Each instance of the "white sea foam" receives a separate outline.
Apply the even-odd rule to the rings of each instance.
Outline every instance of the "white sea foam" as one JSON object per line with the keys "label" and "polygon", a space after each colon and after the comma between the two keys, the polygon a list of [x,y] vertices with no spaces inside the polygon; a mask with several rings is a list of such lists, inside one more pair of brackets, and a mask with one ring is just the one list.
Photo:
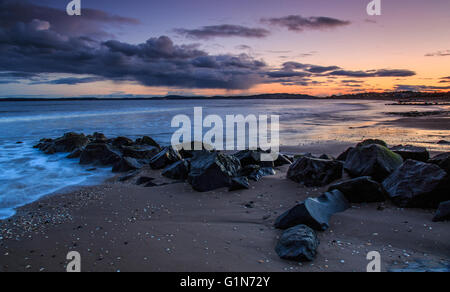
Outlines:
{"label": "white sea foam", "polygon": [[68,154],[61,154],[49,156],[43,154],[32,148],[32,145],[28,143],[22,144],[8,144],[1,146],[0,164],[1,168],[0,175],[0,220],[7,218],[15,214],[14,209],[23,205],[34,201],[46,195],[60,190],[69,186],[89,184],[96,183],[111,174],[110,169],[106,169],[100,168],[91,172],[86,171],[86,167],[79,165],[77,160],[70,160],[65,158]]}

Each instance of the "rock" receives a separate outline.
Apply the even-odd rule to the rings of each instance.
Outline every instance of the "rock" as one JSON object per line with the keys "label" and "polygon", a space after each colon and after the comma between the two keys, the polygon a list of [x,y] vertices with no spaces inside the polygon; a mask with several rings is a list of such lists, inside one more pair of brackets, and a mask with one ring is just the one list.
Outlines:
{"label": "rock", "polygon": [[450,145],[450,141],[440,140],[442,141],[438,141],[437,144],[444,145]]}
{"label": "rock", "polygon": [[304,158],[302,157],[317,158],[313,156],[312,153],[299,153],[301,154],[296,154],[293,156],[294,160],[294,162],[299,159]]}
{"label": "rock", "polygon": [[450,152],[448,152],[436,156],[429,160],[428,163],[431,163],[437,165],[444,170],[449,174],[450,174]]}
{"label": "rock", "polygon": [[118,179],[120,182],[124,182],[129,180],[137,176],[140,172],[139,170],[133,170],[131,171],[130,171],[126,174],[118,178]]}
{"label": "rock", "polygon": [[258,181],[262,178],[266,176],[269,176],[276,175],[276,173],[274,169],[269,167],[262,167],[258,170],[256,170],[249,175],[248,178],[252,180],[257,182]]}
{"label": "rock", "polygon": [[355,147],[351,147],[349,148],[344,152],[337,157],[336,160],[345,162],[347,159],[348,155],[354,148]]}
{"label": "rock", "polygon": [[109,165],[113,165],[121,160],[121,153],[115,149],[111,146],[103,143],[92,143],[88,145],[82,152],[80,158],[80,164],[84,165],[87,164],[94,164]]}
{"label": "rock", "polygon": [[239,176],[243,176],[248,177],[257,172],[262,168],[258,165],[248,165],[246,166],[241,168],[239,172]]}
{"label": "rock", "polygon": [[114,139],[113,138],[112,143],[111,141],[112,145],[119,148],[123,146],[132,146],[134,143],[134,141],[126,137],[118,137]]}
{"label": "rock", "polygon": [[398,168],[404,162],[401,156],[391,151],[385,147],[375,144],[367,146],[355,148],[348,153],[347,159],[344,165],[344,169],[353,177],[371,176],[375,181],[381,182]]}
{"label": "rock", "polygon": [[170,165],[163,170],[162,175],[168,178],[176,180],[187,180],[190,169],[190,165],[189,161],[183,159],[171,165]]}
{"label": "rock", "polygon": [[344,181],[333,185],[329,187],[328,192],[336,189],[342,192],[346,198],[350,203],[364,203],[383,202],[386,198],[386,194],[381,184],[373,180],[369,177],[362,177]]}
{"label": "rock", "polygon": [[82,151],[81,149],[77,149],[75,150],[66,157],[66,158],[71,159],[80,158]]}
{"label": "rock", "polygon": [[135,145],[133,146],[123,146],[122,145],[121,150],[124,156],[126,156],[138,159],[151,159],[157,155],[160,151],[160,149],[153,146],[143,145]]}
{"label": "rock", "polygon": [[323,231],[329,228],[329,221],[332,215],[336,213],[342,212],[350,208],[350,205],[343,194],[338,190],[332,190],[334,191],[328,192],[317,198],[309,198],[278,217],[275,223],[275,227],[279,229],[286,229],[301,224],[306,225],[316,230]]}
{"label": "rock", "polygon": [[140,185],[145,184],[154,180],[155,180],[155,178],[147,177],[143,176],[137,179],[139,180],[136,181],[136,185]]}
{"label": "rock", "polygon": [[136,144],[141,145],[146,145],[155,147],[159,149],[161,149],[161,146],[154,140],[150,137],[146,136],[143,137],[136,140]]}
{"label": "rock", "polygon": [[376,139],[368,139],[363,141],[359,143],[358,143],[356,147],[363,147],[371,145],[378,145],[383,146],[387,148],[388,148],[388,146],[386,142],[382,140]]}
{"label": "rock", "polygon": [[247,177],[236,177],[231,179],[231,184],[229,188],[229,191],[235,191],[244,189],[248,189],[250,188],[249,181]]}
{"label": "rock", "polygon": [[324,154],[320,156],[319,159],[330,160],[335,160],[335,158],[330,155],[326,154]]}
{"label": "rock", "polygon": [[275,165],[274,161],[262,161],[261,159],[261,155],[266,153],[261,150],[244,150],[236,153],[233,156],[237,158],[240,162],[243,167],[247,166],[248,165],[258,165],[262,167],[275,167]]}
{"label": "rock", "polygon": [[197,153],[214,151],[214,147],[211,145],[202,142],[194,141],[192,142],[184,143],[176,146],[175,148],[180,150],[179,151],[180,155],[185,159],[194,157]]}
{"label": "rock", "polygon": [[441,201],[450,200],[450,192],[446,192],[442,191],[442,188],[447,181],[447,173],[436,165],[412,160],[408,160],[382,183],[389,196],[395,204],[401,207],[420,208],[436,207]]}
{"label": "rock", "polygon": [[305,157],[299,159],[291,165],[287,173],[287,177],[292,180],[299,183],[303,183],[305,186],[310,187],[324,186],[342,177],[343,163],[338,161],[332,160],[327,160]]}
{"label": "rock", "polygon": [[283,233],[275,249],[276,252],[280,258],[288,260],[304,262],[302,261],[313,261],[317,254],[317,249],[319,246],[320,242],[317,236],[316,232],[307,226],[303,225],[298,225],[287,230]]}
{"label": "rock", "polygon": [[89,139],[83,134],[79,134],[71,132],[65,134],[61,137],[54,140],[50,139],[45,139],[41,140],[39,144],[33,147],[39,149],[47,154],[52,154],[64,152],[72,152],[77,149],[81,149],[85,147],[89,143]]}
{"label": "rock", "polygon": [[410,159],[419,161],[426,162],[430,159],[430,155],[426,148],[422,147],[418,147],[409,145],[403,146],[404,145],[401,145],[393,147],[390,150],[400,155],[405,160]]}
{"label": "rock", "polygon": [[120,161],[115,164],[114,165],[112,171],[115,172],[127,172],[132,170],[136,170],[142,168],[142,166],[135,158],[127,157],[123,157]]}
{"label": "rock", "polygon": [[278,158],[274,161],[274,166],[277,167],[283,166],[286,165],[291,165],[292,163],[291,159],[287,156],[282,154],[279,154]]}
{"label": "rock", "polygon": [[93,142],[91,143],[106,143],[108,142],[108,138],[102,133],[100,133],[96,132],[92,135],[87,137]]}
{"label": "rock", "polygon": [[196,155],[191,162],[191,169],[188,180],[194,190],[202,192],[211,191],[219,188],[231,186],[231,180],[238,175],[241,166],[239,160],[233,156],[215,152],[212,153],[204,152],[200,155]]}
{"label": "rock", "polygon": [[149,163],[152,169],[162,169],[169,165],[170,165],[181,160],[182,158],[178,151],[174,149],[171,147],[166,147],[160,152],[151,159],[150,163]]}
{"label": "rock", "polygon": [[433,217],[433,222],[448,221],[450,221],[450,201],[446,201],[441,203],[440,204],[434,218]]}

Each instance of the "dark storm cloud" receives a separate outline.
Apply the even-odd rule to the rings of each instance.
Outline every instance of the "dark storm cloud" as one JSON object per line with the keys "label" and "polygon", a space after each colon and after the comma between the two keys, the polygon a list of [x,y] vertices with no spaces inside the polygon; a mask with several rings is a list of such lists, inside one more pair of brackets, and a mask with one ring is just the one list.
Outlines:
{"label": "dark storm cloud", "polygon": [[197,29],[175,29],[175,32],[179,34],[184,35],[190,38],[197,39],[203,39],[205,40],[220,37],[233,37],[256,38],[263,38],[267,37],[270,33],[269,31],[263,28],[251,28],[243,26],[237,25],[223,24],[225,25],[209,26],[205,26],[201,28]]}
{"label": "dark storm cloud", "polygon": [[53,8],[41,6],[22,0],[0,0],[0,27],[7,28],[14,27],[18,22],[29,23],[35,19],[39,19],[47,22],[51,24],[52,30],[56,32],[74,36],[87,35],[92,35],[97,37],[102,36],[109,36],[110,34],[105,31],[106,26],[111,26],[137,24],[140,22],[136,19],[112,15],[99,10],[84,8],[82,17],[68,17],[65,11]]}
{"label": "dark storm cloud", "polygon": [[357,71],[339,70],[328,73],[329,75],[334,76],[354,77],[358,78],[381,77],[408,77],[416,75],[417,74],[413,71],[409,70],[395,69],[382,69],[378,70]]}
{"label": "dark storm cloud", "polygon": [[79,78],[73,77],[69,77],[67,78],[63,78],[54,80],[34,82],[30,84],[33,85],[41,84],[60,85],[74,85],[86,83],[90,83],[102,81],[105,79],[101,77],[91,77]]}
{"label": "dark storm cloud", "polygon": [[349,25],[351,22],[328,17],[303,17],[299,15],[291,15],[286,17],[276,18],[265,18],[261,20],[263,23],[267,23],[271,25],[284,27],[291,31],[300,32],[305,30],[322,29],[326,29]]}
{"label": "dark storm cloud", "polygon": [[[244,54],[238,55],[210,55],[194,46],[183,46],[175,45],[169,37],[152,38],[144,43],[135,45],[116,41],[98,42],[89,38],[68,36],[54,31],[42,21],[33,21],[27,24],[19,23],[10,28],[0,28],[0,71],[6,71],[34,73],[63,73],[85,75],[92,75],[114,81],[134,81],[147,86],[167,86],[193,88],[247,89],[258,83],[261,77],[260,72],[265,65],[264,61],[256,60]],[[58,82],[72,83],[78,81],[90,81],[86,80],[63,80]]]}
{"label": "dark storm cloud", "polygon": [[323,73],[339,69],[341,68],[337,66],[325,66],[327,67],[321,66],[317,66],[313,65],[308,68],[307,71],[313,73]]}
{"label": "dark storm cloud", "polygon": [[0,72],[0,79],[7,79],[11,78],[18,79],[30,79],[38,76],[37,74],[24,72]]}
{"label": "dark storm cloud", "polygon": [[[41,18],[28,19],[17,12],[12,13],[15,17],[8,16],[7,20],[0,18],[0,81],[4,83],[14,83],[25,80],[32,84],[70,85],[108,80],[115,82],[130,82],[148,86],[161,86],[177,88],[244,90],[263,83],[276,83],[306,86],[320,83],[313,78],[339,76],[372,77],[397,76],[413,76],[414,72],[406,70],[395,70],[347,71],[336,66],[325,66],[306,64],[295,62],[286,62],[279,68],[269,68],[263,60],[258,60],[246,54],[233,55],[229,54],[215,55],[208,54],[197,45],[177,45],[167,36],[151,38],[142,44],[131,44],[115,40],[101,41],[89,33],[79,36],[72,33],[70,25],[54,25],[53,21],[58,22],[58,18],[53,18],[54,9],[30,5],[30,9],[37,9]],[[99,22],[116,23],[128,23],[132,20],[96,13],[94,19]],[[49,80],[50,74],[70,74],[69,78]],[[14,5],[9,2],[0,0],[1,5]],[[65,20],[74,18],[63,17]]]}
{"label": "dark storm cloud", "polygon": [[450,56],[450,50],[446,50],[442,51],[438,51],[433,53],[429,53],[424,56],[431,57],[441,57]]}

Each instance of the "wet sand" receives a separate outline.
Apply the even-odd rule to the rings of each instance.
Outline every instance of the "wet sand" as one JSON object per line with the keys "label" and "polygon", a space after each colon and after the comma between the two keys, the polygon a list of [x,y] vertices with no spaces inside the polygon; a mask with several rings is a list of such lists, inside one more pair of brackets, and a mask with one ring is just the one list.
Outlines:
{"label": "wet sand", "polygon": [[[82,271],[182,271],[186,272],[205,271],[221,272],[298,271],[365,271],[368,263],[366,256],[369,251],[381,252],[383,272],[421,259],[436,264],[450,260],[450,226],[448,222],[432,223],[433,210],[400,209],[388,203],[354,205],[351,209],[332,218],[330,230],[319,233],[321,242],[315,262],[300,264],[279,259],[274,250],[277,240],[282,232],[273,228],[273,222],[279,214],[308,197],[320,195],[325,189],[306,188],[285,178],[286,166],[277,170],[277,176],[263,178],[259,183],[252,183],[251,190],[229,192],[225,189],[206,193],[196,193],[187,183],[178,183],[157,187],[147,188],[135,185],[133,180],[123,184],[113,179],[100,186],[82,188],[67,194],[50,196],[20,209],[15,217],[0,224],[2,239],[0,243],[0,271],[65,271],[67,252],[78,251],[82,258]],[[149,170],[143,174],[156,178],[159,183],[167,182],[158,172]]]}

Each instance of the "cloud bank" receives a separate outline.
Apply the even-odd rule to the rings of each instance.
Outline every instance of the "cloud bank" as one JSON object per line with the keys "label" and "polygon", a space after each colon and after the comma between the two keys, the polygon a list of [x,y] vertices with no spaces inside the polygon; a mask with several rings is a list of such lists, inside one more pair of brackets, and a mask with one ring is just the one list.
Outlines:
{"label": "cloud bank", "polygon": [[[64,11],[33,5],[26,7],[34,12],[18,13],[24,2],[0,0],[0,7],[6,7],[13,12],[0,10],[0,83],[14,83],[27,81],[31,84],[71,85],[104,81],[136,83],[141,85],[154,87],[158,86],[187,89],[210,89],[243,90],[249,89],[257,85],[275,83],[287,85],[308,86],[324,83],[314,79],[323,77],[334,78],[340,77],[363,78],[386,77],[407,77],[415,75],[413,71],[401,69],[381,69],[354,71],[348,70],[335,65],[325,65],[305,64],[293,61],[284,63],[280,68],[269,67],[266,63],[247,54],[227,54],[213,55],[203,50],[197,45],[188,45],[176,44],[168,36],[152,37],[140,44],[132,44],[115,40],[105,40],[94,36],[99,34],[106,35],[101,29],[102,25],[91,28],[84,24],[94,22],[106,25],[117,24],[136,24],[137,20],[109,15],[100,11],[86,9],[83,19],[64,16]],[[205,27],[199,30],[183,32],[199,39],[217,37],[239,36],[246,37],[265,37],[269,32],[263,29],[229,25]],[[294,17],[295,21],[289,24],[295,30],[311,28],[316,29],[344,25],[348,22],[321,17],[315,18],[302,18]],[[70,77],[48,80],[48,74],[69,74]],[[78,26],[84,34],[78,35],[79,31],[73,28]]]}
{"label": "cloud bank", "polygon": [[286,28],[290,31],[298,32],[302,32],[306,30],[315,30],[328,29],[340,27],[349,25],[352,23],[349,21],[341,20],[333,18],[320,16],[321,17],[305,17],[298,15],[291,15],[286,17],[274,18],[263,18],[261,21],[268,24],[281,27]]}
{"label": "cloud bank", "polygon": [[201,39],[206,40],[214,38],[223,37],[232,37],[255,38],[263,38],[267,37],[270,33],[269,31],[263,28],[251,28],[243,26],[236,25],[224,24],[225,25],[209,26],[205,26],[199,29],[175,29],[176,34],[177,33],[193,39]]}

